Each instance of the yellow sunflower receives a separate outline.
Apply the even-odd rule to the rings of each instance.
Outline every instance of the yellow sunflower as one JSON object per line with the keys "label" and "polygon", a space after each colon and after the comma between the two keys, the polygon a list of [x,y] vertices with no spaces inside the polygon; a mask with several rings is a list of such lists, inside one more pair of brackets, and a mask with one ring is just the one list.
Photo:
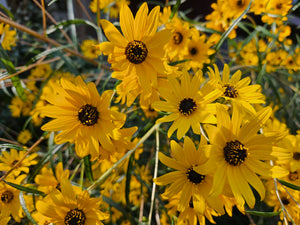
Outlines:
{"label": "yellow sunflower", "polygon": [[[18,151],[14,149],[11,149],[10,152],[4,151],[3,151],[1,156],[0,157],[0,171],[7,171],[11,169],[25,154],[27,152],[23,151]],[[18,167],[15,168],[11,173],[12,175],[17,176],[22,172],[27,173],[29,173],[29,168],[31,165],[35,165],[39,162],[35,159],[38,155],[36,153],[32,153],[21,162]]]}
{"label": "yellow sunflower", "polygon": [[[146,3],[142,4],[134,18],[128,6],[125,4],[121,7],[120,16],[120,26],[124,37],[112,23],[106,20],[100,20],[105,34],[109,42],[102,42],[99,47],[102,52],[108,56],[108,62],[110,63],[113,70],[112,77],[123,81],[124,91],[129,94],[131,89],[127,86],[131,84],[131,80],[137,80],[139,88],[145,92],[151,94],[151,86],[157,87],[157,73],[164,74],[165,68],[162,59],[164,56],[164,52],[163,47],[168,41],[171,36],[171,32],[168,30],[162,30],[156,33],[159,23],[159,6],[155,7],[148,15],[148,7]],[[138,96],[134,96],[135,99]]]}
{"label": "yellow sunflower", "polygon": [[36,205],[38,212],[47,217],[49,222],[55,223],[57,225],[71,225],[75,224],[86,225],[102,225],[101,220],[108,218],[108,215],[104,213],[99,210],[99,206],[101,202],[101,198],[90,198],[88,191],[79,191],[74,188],[66,177],[61,180],[61,191],[57,190],[57,189],[52,192],[42,200],[39,200]]}
{"label": "yellow sunflower", "polygon": [[56,167],[55,170],[55,174],[53,174],[53,172],[51,168],[49,168],[43,167],[40,174],[38,174],[35,178],[35,182],[38,186],[38,190],[39,190],[47,194],[51,192],[56,189],[60,189],[60,180],[64,177],[69,178],[69,170],[63,170],[63,166],[62,162],[59,162]]}
{"label": "yellow sunflower", "polygon": [[186,136],[184,139],[183,147],[173,140],[171,142],[171,154],[173,158],[168,157],[161,153],[159,153],[159,158],[162,163],[171,168],[175,169],[175,170],[159,177],[154,180],[157,185],[165,185],[170,184],[163,195],[164,197],[171,198],[180,192],[181,192],[178,204],[178,210],[181,212],[185,210],[190,204],[194,205],[196,211],[202,214],[204,214],[206,202],[211,203],[219,209],[216,209],[222,212],[223,210],[221,205],[218,206],[218,198],[207,197],[212,187],[212,175],[213,167],[204,169],[205,171],[197,172],[193,169],[198,166],[203,165],[207,162],[209,153],[214,150],[213,146],[201,144],[197,150],[190,138]]}
{"label": "yellow sunflower", "polygon": [[176,78],[169,76],[169,86],[163,87],[159,89],[161,96],[167,101],[158,101],[153,103],[152,106],[155,110],[160,111],[170,112],[171,114],[157,120],[157,123],[174,121],[168,131],[169,138],[177,129],[177,138],[181,139],[192,126],[193,133],[200,134],[200,123],[216,123],[216,119],[213,115],[215,112],[215,104],[210,104],[222,94],[220,90],[213,90],[208,86],[205,85],[200,89],[202,79],[202,71],[200,70],[191,78],[187,71],[182,71],[181,84]]}
{"label": "yellow sunflower", "polygon": [[189,60],[185,63],[188,69],[192,68],[193,70],[202,69],[204,64],[209,64],[210,62],[209,56],[213,54],[214,50],[209,48],[212,46],[206,41],[206,37],[203,33],[201,36],[197,30],[194,33],[194,34],[187,44],[187,49],[188,49],[187,53],[184,58]]}
{"label": "yellow sunflower", "polygon": [[[112,151],[115,149],[111,141],[110,137],[114,128],[112,112],[109,108],[112,94],[112,91],[105,91],[100,97],[94,83],[90,82],[86,84],[79,75],[72,83],[70,80],[62,78],[61,80],[61,85],[53,82],[55,93],[50,93],[45,96],[45,98],[50,104],[43,107],[41,110],[42,115],[54,118],[55,119],[42,126],[42,130],[51,131],[62,131],[56,135],[55,142],[59,144],[67,142],[78,143],[75,147],[76,153],[81,157],[88,155],[91,151],[95,152],[99,152],[100,145]],[[78,148],[81,142],[89,143],[83,148]]]}
{"label": "yellow sunflower", "polygon": [[286,137],[286,141],[287,147],[291,152],[292,154],[292,158],[289,163],[290,168],[291,172],[295,172],[296,170],[300,170],[300,133],[299,130],[297,135],[289,135]]}
{"label": "yellow sunflower", "polygon": [[169,60],[172,61],[176,60],[183,59],[184,55],[187,54],[187,45],[188,41],[192,34],[191,29],[190,31],[189,23],[182,20],[180,18],[174,17],[171,22],[167,23],[166,26],[168,29],[172,30],[172,37],[170,41],[165,45],[166,53],[168,57]]}
{"label": "yellow sunflower", "polygon": [[4,50],[8,50],[10,51],[12,46],[16,46],[16,30],[10,30],[10,26],[8,24],[0,23],[0,34],[1,44]]}
{"label": "yellow sunflower", "polygon": [[264,95],[261,92],[261,85],[249,85],[251,81],[250,77],[246,77],[241,79],[242,74],[240,70],[236,72],[230,77],[230,70],[228,65],[226,63],[224,66],[222,77],[221,76],[218,67],[214,64],[214,72],[212,68],[208,67],[209,71],[208,73],[210,80],[215,81],[213,86],[218,89],[223,93],[222,97],[227,101],[233,101],[238,103],[242,108],[251,113],[255,113],[255,110],[251,104],[258,104],[265,103],[264,99],[265,99]]}
{"label": "yellow sunflower", "polygon": [[[268,120],[272,112],[270,107],[264,108],[253,115],[245,121],[246,118],[235,104],[233,106],[233,111],[231,119],[226,109],[218,104],[217,106],[217,127],[208,125],[206,130],[211,144],[217,147],[215,151],[211,153],[208,163],[211,166],[215,166],[215,169],[212,194],[228,193],[232,192],[239,205],[243,206],[245,201],[251,209],[255,203],[255,198],[250,185],[259,193],[261,199],[264,199],[265,193],[265,189],[261,180],[257,174],[267,177],[275,176],[283,176],[287,174],[287,171],[276,166],[272,167],[268,161],[276,159],[272,154],[272,148],[273,144],[278,138],[277,132],[266,132],[263,134],[258,133],[263,124]],[[194,169],[198,172],[198,166]]]}
{"label": "yellow sunflower", "polygon": [[[0,200],[1,198],[0,205],[1,218],[12,216],[15,221],[20,222],[21,218],[23,217],[22,214],[22,208],[20,203],[19,196],[20,190],[17,189],[10,186],[6,184],[2,181],[1,183],[0,181]],[[24,174],[23,174],[14,179],[10,177],[6,178],[6,180],[12,183],[20,185],[19,184],[25,179],[26,175]]]}

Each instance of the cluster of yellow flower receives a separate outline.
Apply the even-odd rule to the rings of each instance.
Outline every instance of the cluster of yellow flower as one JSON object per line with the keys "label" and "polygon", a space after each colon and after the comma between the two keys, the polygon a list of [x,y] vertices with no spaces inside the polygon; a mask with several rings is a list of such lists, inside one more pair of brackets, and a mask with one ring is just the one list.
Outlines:
{"label": "cluster of yellow flower", "polygon": [[[212,4],[213,12],[206,17],[205,29],[186,21],[167,5],[161,13],[159,5],[150,10],[146,2],[141,5],[134,17],[126,0],[94,0],[89,4],[93,13],[105,12],[112,18],[120,17],[118,26],[105,19],[98,20],[106,39],[100,43],[89,38],[82,42],[81,51],[88,59],[105,59],[111,66],[108,79],[113,78],[114,88],[104,88],[100,90],[89,76],[59,71],[53,71],[50,64],[41,64],[32,69],[24,81],[26,101],[17,96],[13,97],[9,107],[14,118],[30,118],[18,136],[16,150],[4,144],[0,162],[0,168],[3,173],[0,179],[0,224],[22,223],[26,216],[32,223],[65,225],[116,224],[129,224],[142,223],[147,212],[150,216],[146,222],[150,223],[154,203],[156,208],[156,224],[195,224],[215,223],[215,218],[225,215],[234,216],[234,206],[243,214],[250,214],[258,201],[263,201],[277,212],[281,220],[300,224],[299,202],[300,198],[300,132],[292,133],[286,125],[275,117],[277,108],[272,109],[261,85],[254,82],[261,70],[271,74],[281,69],[291,74],[300,69],[300,46],[295,47],[292,40],[286,38],[291,34],[290,27],[285,24],[288,12],[292,6],[291,1],[275,0],[254,1],[250,0],[220,0]],[[237,35],[236,28],[231,26],[247,11],[260,16],[266,27],[251,25],[254,32],[247,40],[239,41],[229,47],[229,60],[222,61],[220,49],[216,48],[229,28],[233,30],[225,36],[233,40]],[[0,24],[0,35],[12,40],[1,42],[4,49],[9,50],[14,45],[15,31],[9,31],[8,25]],[[45,131],[41,140],[48,139],[45,150],[32,144],[37,135],[30,133],[29,123],[39,130]],[[157,133],[156,142],[156,152],[153,144],[145,151],[146,141],[156,128]],[[238,67],[251,70],[252,77],[244,75],[242,71],[230,66],[233,62]],[[146,119],[152,127],[148,132],[149,127],[138,127]],[[254,23],[251,17],[245,13],[243,17]],[[209,35],[202,30],[215,30]],[[270,31],[266,28],[271,24],[274,30]],[[250,29],[243,25],[244,30],[250,33]],[[161,169],[157,171],[159,158]],[[157,160],[153,166],[152,156]],[[29,149],[21,145],[32,145]],[[159,193],[155,195],[156,185]],[[135,218],[137,210],[140,214]]]}

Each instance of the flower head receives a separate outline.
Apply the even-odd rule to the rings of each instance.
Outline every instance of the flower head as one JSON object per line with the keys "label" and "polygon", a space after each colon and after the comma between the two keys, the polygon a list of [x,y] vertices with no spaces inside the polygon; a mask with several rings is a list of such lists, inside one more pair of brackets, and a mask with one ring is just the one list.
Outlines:
{"label": "flower head", "polygon": [[226,63],[224,66],[222,77],[221,76],[218,67],[214,65],[215,72],[212,68],[208,67],[209,71],[208,73],[210,80],[214,81],[213,86],[223,92],[222,96],[226,101],[235,102],[243,109],[251,113],[255,113],[255,110],[251,104],[257,104],[264,103],[264,96],[261,92],[261,85],[249,85],[251,80],[249,76],[241,79],[242,74],[240,70],[236,71],[230,78],[230,71],[229,67]]}
{"label": "flower head", "polygon": [[99,210],[99,205],[101,202],[101,198],[90,198],[90,197],[87,191],[82,191],[77,189],[73,186],[71,184],[65,176],[61,181],[61,191],[56,189],[43,199],[37,202],[37,210],[43,215],[49,218],[47,221],[54,223],[57,225],[71,225],[75,224],[86,225],[90,225],[94,224],[98,225],[102,225],[101,219],[102,220],[106,219],[109,216]]}
{"label": "flower head", "polygon": [[[3,151],[1,156],[0,157],[0,170],[3,171],[7,171],[14,167],[20,160],[21,159],[22,159],[26,152],[24,151],[18,151],[14,149],[11,149],[10,152],[7,151]],[[33,153],[31,154],[23,160],[21,162],[18,166],[14,168],[14,170],[10,173],[14,175],[14,176],[18,176],[21,172],[28,173],[29,173],[29,166],[34,165],[35,165],[39,162],[35,159],[38,155],[35,153]]]}
{"label": "flower head", "polygon": [[53,131],[61,131],[55,138],[56,143],[60,144],[66,142],[79,143],[84,142],[90,144],[79,149],[75,146],[76,153],[81,157],[88,155],[92,149],[94,151],[99,152],[99,147],[101,144],[105,148],[114,151],[114,147],[111,141],[110,137],[114,128],[112,112],[109,107],[112,94],[112,91],[106,91],[100,96],[96,88],[95,84],[91,82],[86,84],[79,75],[74,80],[74,82],[63,78],[60,80],[62,84],[53,83],[56,93],[50,93],[45,96],[45,99],[51,104],[44,106],[41,112],[44,116],[55,118],[53,120],[42,126],[42,130]]}
{"label": "flower head", "polygon": [[[102,27],[109,42],[104,42],[99,45],[100,49],[104,54],[108,55],[108,62],[110,62],[113,70],[112,77],[123,81],[123,85],[127,94],[129,95],[131,89],[127,87],[130,85],[132,80],[137,80],[139,89],[150,95],[152,90],[151,86],[157,87],[157,73],[163,74],[165,69],[162,59],[164,55],[163,45],[169,40],[171,33],[167,30],[156,32],[159,24],[159,7],[155,7],[148,15],[148,7],[145,2],[139,9],[134,19],[129,7],[124,3],[120,12],[120,25],[124,36],[123,37],[116,27],[110,22],[106,20],[101,20]],[[136,98],[137,94],[133,97]]]}
{"label": "flower head", "polygon": [[[171,140],[171,152],[172,158],[168,157],[161,153],[159,153],[159,158],[162,163],[175,170],[159,177],[154,180],[157,185],[165,185],[170,184],[163,195],[168,198],[175,197],[180,191],[180,195],[178,205],[178,210],[183,211],[189,207],[192,203],[196,208],[196,212],[204,213],[206,201],[211,201],[208,196],[212,186],[212,175],[210,174],[213,170],[213,168],[208,168],[204,171],[198,172],[195,171],[195,167],[205,164],[208,158],[209,152],[213,150],[210,145],[200,145],[198,151],[195,147],[191,139],[186,136],[184,140],[184,144],[182,148],[177,142]],[[215,204],[217,200],[215,197],[213,200]],[[221,206],[218,210],[222,211]]]}
{"label": "flower head", "polygon": [[[239,205],[243,206],[245,201],[250,208],[254,207],[255,199],[253,192],[250,187],[250,185],[257,191],[262,199],[265,197],[265,189],[261,180],[257,174],[267,177],[283,175],[286,171],[277,167],[272,167],[268,161],[276,159],[272,154],[272,146],[277,138],[277,133],[269,133],[259,134],[258,131],[266,122],[272,113],[271,107],[264,108],[246,120],[244,116],[241,112],[238,107],[234,105],[231,119],[226,110],[221,105],[217,105],[217,127],[211,126],[206,129],[211,143],[217,147],[216,151],[212,152],[208,163],[211,163],[216,166],[214,177],[212,193],[217,195],[224,191],[228,192],[227,188],[224,189],[225,183],[235,197]],[[197,167],[194,169],[197,171]]]}
{"label": "flower head", "polygon": [[161,96],[167,101],[158,101],[153,103],[152,106],[155,110],[160,111],[170,112],[170,115],[164,117],[157,120],[157,123],[174,121],[168,131],[169,138],[177,129],[177,138],[181,139],[192,126],[193,133],[200,134],[200,123],[216,123],[216,119],[213,115],[215,112],[215,106],[211,103],[221,95],[221,91],[209,89],[209,87],[205,85],[200,89],[201,84],[202,72],[199,70],[192,78],[185,70],[183,73],[181,79],[181,84],[176,78],[169,76],[169,86],[159,89]]}

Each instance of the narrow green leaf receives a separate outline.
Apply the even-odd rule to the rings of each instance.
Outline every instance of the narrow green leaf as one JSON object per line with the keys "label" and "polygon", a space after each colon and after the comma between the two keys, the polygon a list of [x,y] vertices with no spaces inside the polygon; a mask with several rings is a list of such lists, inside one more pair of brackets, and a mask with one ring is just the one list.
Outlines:
{"label": "narrow green leaf", "polygon": [[189,59],[183,59],[185,60],[181,60],[173,62],[168,63],[168,65],[173,66],[175,66],[181,63],[183,63],[191,60]]}
{"label": "narrow green leaf", "polygon": [[26,205],[26,204],[22,190],[19,194],[19,196],[20,204],[26,216],[33,224],[38,225],[38,223],[36,223],[36,222],[32,217]]}
{"label": "narrow green leaf", "polygon": [[86,176],[89,180],[89,181],[93,182],[94,180],[92,170],[92,165],[90,160],[91,156],[89,155],[87,156],[86,156],[82,159],[84,159],[85,170],[85,174]]}
{"label": "narrow green leaf", "polygon": [[259,84],[263,83],[262,82],[263,77],[266,73],[266,68],[267,64],[265,63],[259,73],[257,77],[256,83]]}
{"label": "narrow green leaf", "polygon": [[281,212],[282,211],[274,212],[264,212],[256,211],[246,210],[245,212],[251,215],[266,217],[271,217],[278,216]]}
{"label": "narrow green leaf", "polygon": [[216,52],[217,52],[225,40],[231,32],[243,18],[244,16],[245,15],[246,15],[249,10],[253,0],[251,0],[249,4],[242,14],[236,19],[235,19],[225,32],[223,33],[219,41],[216,45],[215,48]]}
{"label": "narrow green leaf", "polygon": [[298,186],[296,185],[283,180],[278,179],[278,180],[281,184],[290,188],[296,190],[300,191],[300,186]]}
{"label": "narrow green leaf", "polygon": [[177,0],[176,3],[173,8],[171,14],[169,18],[171,20],[175,15],[178,10],[181,3],[181,0]]}
{"label": "narrow green leaf", "polygon": [[25,151],[28,149],[26,148],[25,147],[13,144],[0,144],[0,149],[4,148],[7,149],[14,149],[20,151]]}
{"label": "narrow green leaf", "polygon": [[9,11],[11,10],[9,10],[2,4],[0,4],[0,8],[4,10],[9,17],[13,20],[14,20],[14,15]]}
{"label": "narrow green leaf", "polygon": [[45,193],[32,188],[27,187],[13,183],[9,182],[5,180],[3,180],[5,183],[19,190],[24,192],[29,193],[40,195],[45,196]]}
{"label": "narrow green leaf", "polygon": [[[9,74],[13,74],[16,72],[15,68],[13,64],[10,60],[8,55],[4,49],[3,48],[1,44],[0,47],[0,59],[6,69]],[[26,101],[26,96],[22,85],[20,80],[18,76],[14,76],[10,78],[14,87],[15,87],[18,95],[23,101]]]}
{"label": "narrow green leaf", "polygon": [[74,44],[67,44],[69,45],[65,45],[58,47],[54,47],[45,51],[42,52],[38,54],[29,60],[26,64],[27,65],[29,65],[35,62],[41,58],[49,55],[53,53],[64,49],[67,48],[75,46]]}
{"label": "narrow green leaf", "polygon": [[100,37],[100,41],[102,36],[101,30],[97,25],[87,20],[79,19],[74,19],[72,20],[66,20],[61,22],[56,25],[50,26],[51,27],[46,30],[47,34],[50,34],[56,31],[61,28],[63,28],[67,26],[75,25],[79,25],[84,24],[93,27],[97,33],[98,37]]}

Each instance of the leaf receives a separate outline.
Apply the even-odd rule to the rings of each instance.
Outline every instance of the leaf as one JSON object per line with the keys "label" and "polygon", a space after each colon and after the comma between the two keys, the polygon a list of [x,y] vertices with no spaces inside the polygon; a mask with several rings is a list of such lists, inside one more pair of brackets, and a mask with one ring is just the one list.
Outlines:
{"label": "leaf", "polygon": [[236,18],[224,33],[223,33],[219,41],[216,45],[215,48],[216,52],[217,52],[225,40],[238,23],[243,19],[244,15],[246,15],[250,8],[251,4],[253,0],[252,0],[244,11],[237,19]]}
{"label": "leaf", "polygon": [[267,64],[265,63],[259,73],[257,77],[256,83],[259,84],[263,83],[262,82],[263,77],[266,73],[266,68]]}
{"label": "leaf", "polygon": [[0,144],[0,149],[4,148],[7,149],[14,149],[20,151],[27,151],[27,148],[19,145],[11,144]]}
{"label": "leaf", "polygon": [[128,161],[128,165],[127,169],[126,178],[125,195],[126,203],[129,208],[130,206],[130,201],[129,197],[130,189],[130,185],[131,177],[133,173],[133,165],[134,155],[131,155]]}
{"label": "leaf", "polygon": [[4,10],[5,11],[8,16],[9,14],[9,16],[13,21],[14,19],[14,15],[9,11],[11,10],[9,10],[2,4],[0,4],[0,8]]}
{"label": "leaf", "polygon": [[168,63],[168,65],[173,66],[175,66],[181,63],[183,63],[191,60],[189,59],[183,59],[185,60],[181,60],[173,62]]}
{"label": "leaf", "polygon": [[[3,48],[1,44],[0,47],[0,59],[6,69],[9,74],[13,74],[16,72],[15,68],[13,64],[10,60],[9,57],[6,52]],[[26,101],[26,97],[25,92],[22,85],[20,80],[18,76],[14,76],[10,78],[14,87],[15,87],[18,95],[23,101]]]}
{"label": "leaf", "polygon": [[298,186],[294,184],[288,182],[280,179],[277,180],[283,185],[292,189],[300,191],[300,186]]}
{"label": "leaf", "polygon": [[53,53],[61,50],[67,48],[75,46],[74,44],[67,44],[69,45],[65,45],[58,47],[54,47],[45,51],[42,52],[38,54],[29,60],[26,64],[27,65],[29,65],[35,62],[41,58],[45,56],[49,55]]}
{"label": "leaf", "polygon": [[20,204],[24,212],[27,217],[33,224],[38,225],[38,223],[36,223],[36,222],[32,217],[26,205],[26,204],[22,190],[19,194],[19,196]]}
{"label": "leaf", "polygon": [[94,181],[93,176],[91,165],[91,161],[90,160],[91,156],[89,155],[87,156],[86,156],[82,159],[84,159],[85,170],[85,174],[86,176],[89,180],[89,181],[93,182]]}
{"label": "leaf", "polygon": [[264,212],[256,211],[246,210],[245,212],[251,215],[266,217],[271,217],[278,216],[281,212],[282,211],[274,212]]}
{"label": "leaf", "polygon": [[45,193],[32,188],[27,187],[13,183],[9,182],[5,180],[3,180],[5,183],[19,190],[24,192],[29,193],[40,195],[45,196]]}
{"label": "leaf", "polygon": [[175,15],[178,10],[181,3],[181,0],[177,0],[176,4],[174,6],[170,15],[169,20],[171,20]]}
{"label": "leaf", "polygon": [[79,19],[75,19],[71,20],[66,20],[61,22],[56,25],[50,26],[50,28],[48,28],[46,32],[47,34],[48,35],[52,33],[61,28],[72,25],[78,25],[83,24],[88,25],[94,28],[96,31],[100,41],[101,39],[102,41],[102,32],[100,28],[95,24],[87,20]]}

